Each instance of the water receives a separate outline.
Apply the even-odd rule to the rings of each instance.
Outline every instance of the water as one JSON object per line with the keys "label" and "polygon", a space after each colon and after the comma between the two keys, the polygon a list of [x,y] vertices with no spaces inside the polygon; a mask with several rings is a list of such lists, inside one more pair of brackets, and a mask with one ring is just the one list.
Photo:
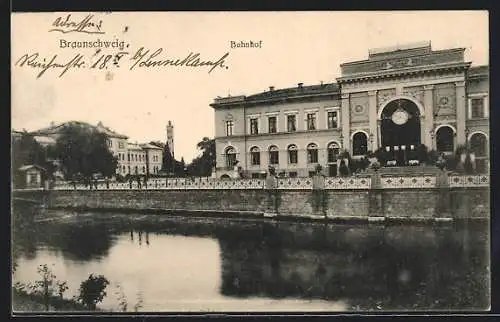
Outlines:
{"label": "water", "polygon": [[344,225],[317,223],[293,223],[193,218],[138,214],[82,213],[52,211],[42,217],[51,219],[34,222],[26,216],[14,228],[15,255],[17,264],[14,281],[29,282],[37,279],[36,267],[41,264],[49,264],[58,278],[69,283],[68,297],[75,294],[81,282],[91,273],[105,275],[111,282],[107,289],[108,295],[99,307],[106,310],[119,311],[120,298],[126,297],[128,309],[151,312],[220,311],[232,312],[243,311],[357,311],[486,310],[490,305],[489,240],[488,224],[474,224],[446,226],[416,226]]}

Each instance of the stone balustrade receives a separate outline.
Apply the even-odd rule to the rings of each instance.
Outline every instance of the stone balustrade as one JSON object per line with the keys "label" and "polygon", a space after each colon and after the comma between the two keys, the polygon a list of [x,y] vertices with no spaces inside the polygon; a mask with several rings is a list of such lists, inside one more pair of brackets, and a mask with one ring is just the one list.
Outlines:
{"label": "stone balustrade", "polygon": [[[312,178],[308,177],[292,178],[276,178],[273,187],[279,190],[306,190],[319,189],[331,190],[360,189],[369,189],[373,188],[388,189],[429,188],[435,188],[442,185],[436,176],[430,175],[390,176],[384,175],[376,179],[377,185],[372,177],[320,177]],[[146,190],[201,190],[266,189],[266,179],[224,179],[202,178],[155,178],[148,180],[146,184],[141,180],[140,186],[137,181],[129,182],[99,182],[91,188],[87,185],[79,183],[74,185],[68,182],[58,182],[52,189],[57,190],[133,190],[137,189]],[[488,187],[491,179],[486,175],[471,175],[461,176],[454,175],[444,178],[450,188],[459,187]]]}

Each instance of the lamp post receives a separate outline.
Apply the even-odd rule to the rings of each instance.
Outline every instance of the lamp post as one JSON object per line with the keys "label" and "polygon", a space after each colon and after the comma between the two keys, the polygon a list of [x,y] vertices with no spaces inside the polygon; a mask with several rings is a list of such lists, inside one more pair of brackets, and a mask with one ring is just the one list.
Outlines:
{"label": "lamp post", "polygon": [[374,148],[373,142],[374,140],[374,134],[372,133],[371,132],[369,136],[370,138],[370,142],[371,150],[373,153],[375,149]]}
{"label": "lamp post", "polygon": [[406,145],[402,145],[401,148],[401,149],[403,152],[403,165],[406,165],[407,164],[406,149]]}

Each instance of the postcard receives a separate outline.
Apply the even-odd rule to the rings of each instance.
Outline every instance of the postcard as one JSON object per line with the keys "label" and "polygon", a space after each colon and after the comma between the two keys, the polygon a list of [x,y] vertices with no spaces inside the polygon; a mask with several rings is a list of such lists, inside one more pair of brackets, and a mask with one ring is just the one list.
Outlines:
{"label": "postcard", "polygon": [[452,312],[490,310],[490,230],[489,35],[487,11],[349,11],[227,12],[69,12],[13,13],[11,38],[12,106],[12,313],[109,312],[184,314],[195,313],[388,312]]}

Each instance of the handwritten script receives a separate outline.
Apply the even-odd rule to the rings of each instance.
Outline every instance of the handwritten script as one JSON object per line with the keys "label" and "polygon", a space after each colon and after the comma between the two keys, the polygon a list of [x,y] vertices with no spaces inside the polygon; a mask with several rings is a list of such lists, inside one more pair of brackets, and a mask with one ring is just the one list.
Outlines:
{"label": "handwritten script", "polygon": [[121,68],[122,64],[127,65],[128,70],[141,69],[184,68],[206,69],[209,74],[216,69],[227,69],[226,60],[229,56],[228,52],[215,59],[204,59],[200,53],[189,52],[186,56],[173,58],[164,55],[164,48],[159,48],[152,50],[141,46],[137,51],[132,54],[126,51],[121,51],[114,53],[103,53],[100,48],[90,57],[78,52],[68,58],[61,57],[57,54],[42,56],[39,52],[31,53],[27,53],[18,58],[15,63],[15,67],[30,68],[37,70],[36,78],[40,78],[50,70],[58,70],[58,77],[63,77],[69,70],[81,70],[88,69],[107,70],[111,68]]}
{"label": "handwritten script", "polygon": [[82,20],[76,21],[72,20],[72,15],[68,14],[64,19],[61,17],[56,18],[52,24],[52,28],[48,30],[51,32],[70,33],[74,32],[92,34],[103,34],[105,33],[102,29],[103,20],[95,21],[94,19],[94,15],[90,14],[86,15]]}

